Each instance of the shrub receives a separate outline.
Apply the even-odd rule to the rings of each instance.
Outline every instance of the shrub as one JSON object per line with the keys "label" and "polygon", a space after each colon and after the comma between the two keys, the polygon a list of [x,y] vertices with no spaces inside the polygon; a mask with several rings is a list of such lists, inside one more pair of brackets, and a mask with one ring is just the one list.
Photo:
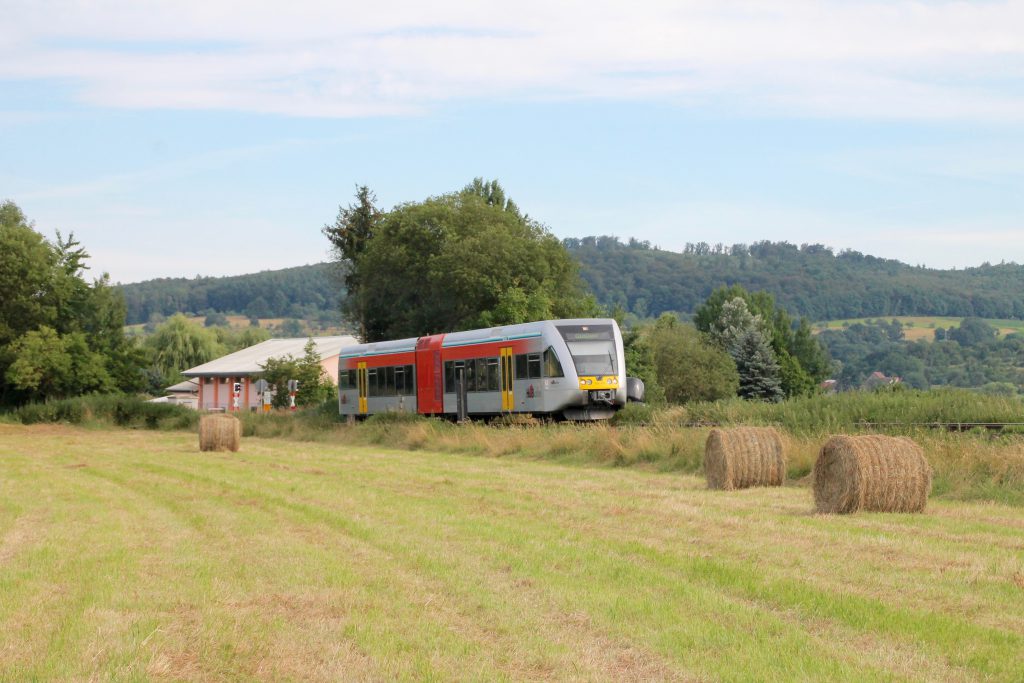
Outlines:
{"label": "shrub", "polygon": [[86,424],[90,423],[111,424],[124,427],[154,429],[190,429],[198,423],[198,413],[188,408],[172,404],[160,403],[151,403],[140,397],[123,394],[94,394],[79,397],[24,405],[12,412],[15,419],[25,424],[62,422],[72,424]]}

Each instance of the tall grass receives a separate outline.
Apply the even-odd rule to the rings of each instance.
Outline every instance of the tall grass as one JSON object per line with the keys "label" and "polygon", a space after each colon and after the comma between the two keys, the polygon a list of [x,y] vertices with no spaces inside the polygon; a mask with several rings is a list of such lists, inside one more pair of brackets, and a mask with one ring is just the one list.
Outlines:
{"label": "tall grass", "polygon": [[870,392],[854,391],[835,394],[796,398],[774,404],[736,399],[709,403],[696,403],[686,406],[683,418],[692,423],[739,424],[770,424],[780,426],[793,433],[813,435],[851,429],[866,424],[889,431],[912,431],[923,425],[935,423],[1005,423],[1024,422],[1024,402],[1016,397],[986,395],[962,389],[939,389],[927,391],[906,390]]}

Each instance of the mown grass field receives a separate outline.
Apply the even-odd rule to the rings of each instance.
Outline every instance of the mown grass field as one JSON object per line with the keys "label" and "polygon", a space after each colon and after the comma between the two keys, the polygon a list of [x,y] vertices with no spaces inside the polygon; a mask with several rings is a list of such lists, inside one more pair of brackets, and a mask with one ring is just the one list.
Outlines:
{"label": "mown grass field", "polygon": [[[832,320],[815,323],[813,327],[817,331],[828,329],[839,329],[847,325],[878,320],[886,321],[897,320],[904,326],[904,338],[912,341],[921,340],[930,341],[934,339],[934,331],[936,327],[950,328],[960,326],[961,317],[928,316],[882,316],[878,317],[858,318]],[[1024,320],[1008,319],[985,319],[989,324],[998,330],[1000,336],[1024,332]]]}
{"label": "mown grass field", "polygon": [[1015,506],[935,500],[924,515],[865,514],[844,518],[813,515],[809,489],[796,486],[729,493],[707,491],[697,476],[558,464],[521,458],[491,458],[248,437],[240,454],[200,454],[193,433],[0,424],[0,680],[520,680],[867,680],[1020,681],[1024,677],[1024,515]]}

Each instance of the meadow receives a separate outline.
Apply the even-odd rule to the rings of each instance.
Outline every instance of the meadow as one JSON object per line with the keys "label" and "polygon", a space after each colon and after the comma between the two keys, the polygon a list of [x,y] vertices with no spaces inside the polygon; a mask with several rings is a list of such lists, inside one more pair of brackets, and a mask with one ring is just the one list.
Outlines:
{"label": "meadow", "polygon": [[[814,515],[809,489],[802,485],[727,493],[707,490],[701,478],[676,471],[587,466],[527,457],[494,457],[344,444],[338,437],[358,431],[322,430],[315,441],[248,437],[239,453],[199,453],[193,432],[0,423],[0,680],[831,680],[1021,681],[1024,674],[1024,517],[1018,507],[935,498],[923,515],[862,514],[846,517]],[[408,436],[424,424],[362,426]]]}
{"label": "meadow", "polygon": [[[958,328],[963,317],[933,316],[880,316],[875,317],[840,319],[825,321],[816,323],[812,326],[817,332],[826,329],[838,329],[858,323],[869,324],[877,320],[887,322],[895,320],[903,325],[904,338],[910,341],[924,340],[929,341],[934,340],[934,331],[936,327],[949,328]],[[988,324],[997,329],[1000,337],[1010,334],[1024,332],[1024,321],[1017,319],[993,319],[984,319]]]}

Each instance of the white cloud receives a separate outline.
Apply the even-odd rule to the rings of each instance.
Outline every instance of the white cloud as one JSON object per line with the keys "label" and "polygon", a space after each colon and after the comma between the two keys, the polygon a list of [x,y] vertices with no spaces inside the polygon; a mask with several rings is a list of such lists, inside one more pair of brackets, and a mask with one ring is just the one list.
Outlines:
{"label": "white cloud", "polygon": [[786,2],[523,2],[492,6],[469,2],[282,3],[191,0],[161,2],[26,0],[5,8],[5,23],[0,29],[0,79],[54,79],[74,85],[80,99],[96,105],[135,108],[227,109],[331,117],[408,113],[451,100],[486,98],[556,98],[649,99],[687,103],[725,103],[745,111],[806,115],[1019,120],[1024,113],[1024,2],[863,2],[790,0]]}

